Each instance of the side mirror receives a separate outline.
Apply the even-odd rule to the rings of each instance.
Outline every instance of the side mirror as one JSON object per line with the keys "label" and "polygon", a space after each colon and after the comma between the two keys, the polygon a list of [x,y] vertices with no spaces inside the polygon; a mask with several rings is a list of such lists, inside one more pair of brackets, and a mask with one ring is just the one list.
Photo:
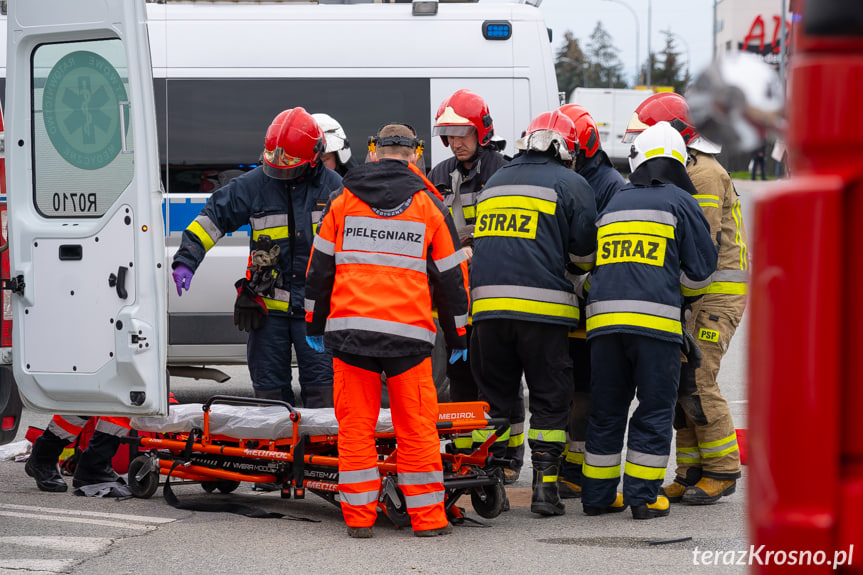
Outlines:
{"label": "side mirror", "polygon": [[696,78],[686,95],[692,121],[703,136],[726,147],[731,151],[751,151],[761,146],[768,133],[773,133],[781,137],[785,130],[784,112],[785,108],[784,93],[780,78],[774,70],[755,55],[743,52],[728,55],[714,62]]}

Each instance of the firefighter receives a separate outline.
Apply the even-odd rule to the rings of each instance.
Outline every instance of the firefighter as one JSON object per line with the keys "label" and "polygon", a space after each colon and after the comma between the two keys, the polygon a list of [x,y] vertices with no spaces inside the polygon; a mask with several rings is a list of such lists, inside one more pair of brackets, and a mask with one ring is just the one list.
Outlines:
{"label": "firefighter", "polygon": [[[443,144],[452,150],[453,156],[437,164],[429,173],[429,179],[443,194],[445,203],[450,210],[461,240],[462,247],[470,263],[473,247],[473,233],[476,216],[477,197],[490,177],[509,160],[500,153],[494,140],[494,127],[488,106],[482,97],[468,89],[460,89],[442,102],[436,115],[433,134],[440,137]],[[504,483],[511,484],[518,479],[524,456],[524,430],[525,410],[522,392],[511,416],[511,433],[506,456],[515,462],[515,467],[504,469]],[[464,401],[476,401],[479,397],[476,384],[467,361],[447,365],[446,373],[450,383],[450,400],[455,402]],[[474,449],[470,436],[454,439],[455,447],[468,450]],[[468,324],[468,342],[473,330]]]}
{"label": "firefighter", "polygon": [[[530,392],[531,416],[528,439],[533,467],[531,511],[542,515],[563,515],[566,509],[558,494],[558,470],[566,441],[565,432],[572,390],[572,363],[568,352],[567,331],[578,324],[579,308],[573,285],[564,275],[565,264],[572,258],[585,272],[592,264],[595,246],[595,201],[589,184],[571,169],[578,145],[575,126],[569,118],[558,111],[542,113],[534,119],[516,146],[525,151],[491,177],[478,199],[474,252],[470,279],[473,323],[471,367],[482,397],[489,401],[491,417],[509,417],[518,401],[523,374]],[[492,445],[491,454],[502,458],[507,439],[506,434]],[[485,439],[490,432],[474,431],[475,441]]]}
{"label": "firefighter", "polygon": [[185,230],[173,263],[173,275],[179,296],[189,288],[191,279],[210,248],[223,237],[250,223],[250,265],[246,276],[236,283],[237,295],[233,322],[248,333],[247,357],[255,397],[295,403],[291,380],[292,345],[296,354],[299,371],[302,405],[309,407],[332,407],[332,363],[330,354],[314,351],[306,342],[303,316],[304,278],[314,234],[329,194],[341,186],[341,177],[323,165],[320,158],[326,146],[322,129],[303,108],[297,107],[278,114],[267,131],[262,165],[236,178],[213,194],[197,217]]}
{"label": "firefighter", "polygon": [[[684,336],[681,324],[682,287],[695,291],[708,286],[718,255],[710,237],[708,223],[692,195],[694,189],[685,170],[686,148],[681,135],[666,122],[660,122],[640,135],[632,144],[630,184],[617,191],[596,221],[598,242],[596,266],[592,273],[587,308],[587,335],[590,345],[592,406],[587,434],[583,469],[582,502],[586,515],[621,511],[630,505],[634,519],[647,519],[669,515],[669,501],[658,493],[667,468]],[[640,401],[630,421],[622,497],[616,490],[620,479],[621,454],[630,405],[634,395]]]}
{"label": "firefighter", "polygon": [[397,474],[415,535],[424,537],[449,534],[453,529],[445,513],[442,463],[436,423],[438,415],[437,400],[431,369],[431,353],[435,339],[432,292],[448,345],[453,349],[451,361],[466,361],[467,347],[465,332],[469,307],[466,257],[459,248],[458,235],[444,205],[409,166],[421,145],[413,129],[401,123],[384,125],[369,145],[372,161],[352,169],[345,178],[343,190],[331,197],[313,248],[306,280],[306,326],[310,346],[333,350],[335,410],[339,425],[339,489],[342,510],[351,538],[371,538],[381,484],[374,435],[381,399],[381,372],[386,373],[393,421],[398,444]]}
{"label": "firefighter", "polygon": [[[586,339],[585,327],[584,298],[580,297],[580,322],[578,328],[569,331],[569,352],[573,362],[579,369],[573,369],[574,386],[567,430],[567,444],[558,479],[561,498],[577,498],[581,496],[582,473],[585,439],[591,402],[590,395],[590,355]],[[585,108],[576,104],[567,104],[558,109],[575,123],[579,146],[574,165],[575,171],[585,178],[594,191],[597,213],[603,210],[614,193],[625,185],[625,180],[615,168],[601,145],[598,128],[594,120]],[[572,269],[573,263],[568,263],[574,278],[579,278],[578,269]],[[578,289],[581,284],[577,282],[576,291],[582,297],[584,292]]]}
{"label": "firefighter", "polygon": [[[64,449],[74,442],[89,418],[80,416],[65,416],[55,415],[46,429],[34,442],[30,456],[25,465],[26,474],[35,479],[38,489],[48,492],[66,492],[68,487],[58,468],[58,460]],[[130,426],[127,418],[99,417],[87,448],[83,450],[77,462],[73,476],[73,488],[82,488],[89,485],[105,483],[124,482],[113,469],[112,460],[120,445],[120,438],[128,434]]]}
{"label": "firefighter", "polygon": [[346,134],[341,124],[331,116],[325,113],[316,113],[311,115],[323,131],[326,144],[321,160],[326,167],[336,172],[343,177],[349,169],[360,164],[352,155],[350,145]]}
{"label": "firefighter", "polygon": [[701,366],[696,369],[689,363],[684,363],[675,418],[677,458],[676,478],[663,490],[670,501],[694,504],[711,504],[736,491],[736,479],[740,476],[740,456],[732,414],[717,382],[720,364],[745,310],[749,264],[747,236],[738,195],[727,172],[714,157],[722,148],[698,134],[690,119],[688,103],[677,93],[661,93],[649,97],[636,110],[624,138],[631,139],[647,125],[666,120],[681,133],[689,152],[687,171],[697,191],[696,198],[710,225],[711,233],[719,251],[718,266],[706,294],[693,305],[686,329],[695,337],[703,355]]}

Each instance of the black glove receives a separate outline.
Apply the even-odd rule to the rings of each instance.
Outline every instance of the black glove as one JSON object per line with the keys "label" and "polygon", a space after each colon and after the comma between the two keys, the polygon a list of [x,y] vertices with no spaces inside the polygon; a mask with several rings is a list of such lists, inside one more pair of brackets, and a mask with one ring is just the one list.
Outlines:
{"label": "black glove", "polygon": [[252,330],[256,330],[262,327],[266,318],[268,311],[262,297],[254,292],[249,286],[248,280],[243,278],[234,283],[237,290],[237,297],[234,308],[234,324],[237,325],[239,330],[248,332]]}
{"label": "black glove", "polygon": [[701,366],[703,355],[694,337],[684,326],[683,333],[683,337],[684,341],[682,346],[683,352],[687,359],[687,363],[693,371]]}

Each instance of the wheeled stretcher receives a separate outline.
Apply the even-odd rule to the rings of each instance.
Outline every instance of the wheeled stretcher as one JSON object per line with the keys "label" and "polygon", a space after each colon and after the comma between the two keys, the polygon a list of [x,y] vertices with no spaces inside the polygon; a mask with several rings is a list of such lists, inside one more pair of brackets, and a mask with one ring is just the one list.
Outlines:
{"label": "wheeled stretcher", "polygon": [[[136,417],[130,421],[134,430],[149,432],[155,437],[137,437],[139,455],[129,463],[128,486],[135,497],[150,498],[158,488],[162,475],[200,483],[206,491],[232,492],[243,482],[280,484],[283,498],[303,499],[307,490],[338,506],[338,423],[332,408],[298,410],[285,402],[229,396],[214,396],[205,403],[172,405],[167,418]],[[494,518],[502,512],[506,499],[501,473],[487,470],[509,465],[509,460],[494,460],[489,453],[489,447],[509,426],[509,421],[489,419],[485,402],[440,403],[437,427],[444,449],[441,454],[444,472],[445,508],[450,519],[455,522],[463,520],[462,510],[455,505],[461,496],[469,494],[473,508],[483,518]],[[398,446],[389,410],[382,408],[375,432],[378,466],[382,479],[378,507],[398,527],[411,525],[404,498],[398,486],[396,465]],[[486,441],[469,453],[456,453],[451,438],[477,429],[494,429]]]}

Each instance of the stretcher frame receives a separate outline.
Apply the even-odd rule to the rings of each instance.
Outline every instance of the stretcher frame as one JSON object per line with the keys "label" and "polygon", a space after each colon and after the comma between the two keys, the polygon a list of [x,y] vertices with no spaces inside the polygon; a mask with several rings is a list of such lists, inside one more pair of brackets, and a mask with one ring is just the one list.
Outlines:
{"label": "stretcher frame", "polygon": [[[309,435],[300,431],[301,413],[288,403],[275,400],[216,395],[203,404],[203,426],[188,433],[171,433],[133,439],[141,453],[129,463],[128,486],[135,497],[150,498],[160,486],[160,477],[181,479],[185,482],[199,482],[206,492],[232,493],[242,482],[281,484],[281,498],[303,499],[307,490],[340,507],[338,497],[338,434]],[[488,449],[509,427],[508,419],[488,419],[489,405],[484,402],[439,403],[438,433],[442,441],[448,441],[441,456],[444,470],[445,509],[451,521],[459,523],[464,520],[463,509],[455,505],[461,496],[469,494],[474,510],[483,518],[494,518],[503,511],[506,499],[501,468],[513,465],[511,460],[492,458]],[[282,439],[250,439],[210,434],[210,415],[212,406],[219,403],[256,406],[282,406],[288,410],[293,429],[291,437]],[[382,480],[378,500],[378,508],[398,527],[411,526],[404,497],[398,486],[396,464],[398,449],[395,432],[375,432],[375,443],[378,454],[377,464]],[[494,429],[485,441],[468,453],[456,452],[450,438],[479,429]]]}

